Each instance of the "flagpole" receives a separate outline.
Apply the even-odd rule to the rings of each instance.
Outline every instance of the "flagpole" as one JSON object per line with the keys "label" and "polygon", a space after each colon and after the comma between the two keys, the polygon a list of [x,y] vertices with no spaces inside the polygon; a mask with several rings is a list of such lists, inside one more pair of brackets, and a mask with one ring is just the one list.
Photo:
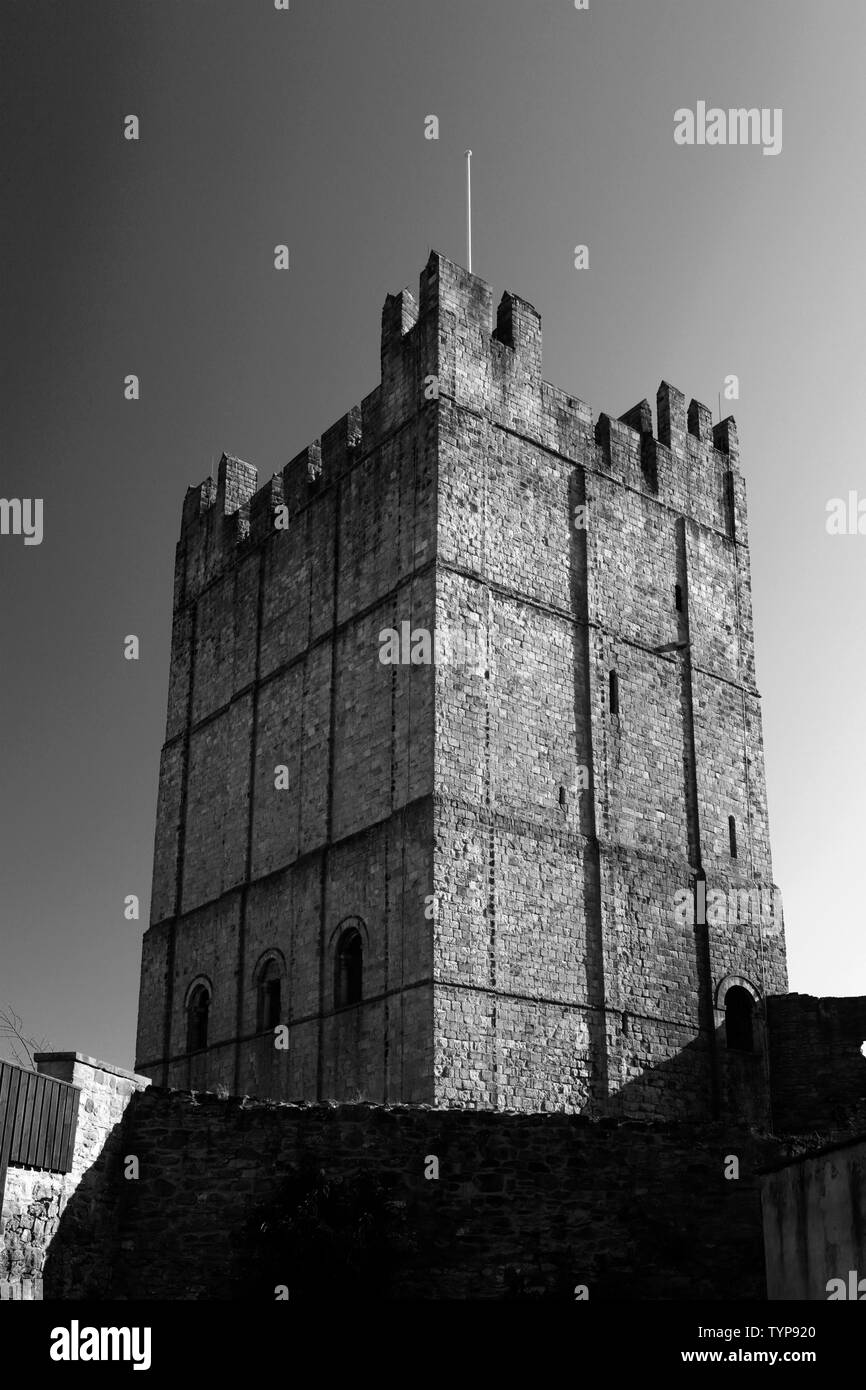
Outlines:
{"label": "flagpole", "polygon": [[470,148],[465,152],[467,163],[466,172],[467,220],[467,269],[471,274],[472,268],[472,240],[471,217],[471,162],[472,152]]}

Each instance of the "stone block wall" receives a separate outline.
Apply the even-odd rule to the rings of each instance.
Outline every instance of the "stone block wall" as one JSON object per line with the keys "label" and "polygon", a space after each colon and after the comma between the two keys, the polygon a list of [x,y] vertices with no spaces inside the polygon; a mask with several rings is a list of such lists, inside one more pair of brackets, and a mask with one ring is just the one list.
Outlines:
{"label": "stone block wall", "polygon": [[866,1040],[866,996],[820,998],[797,993],[768,999],[768,1010],[774,1127],[779,1131],[796,1133],[843,1130],[856,1123],[866,1127],[866,1059],[860,1050]]}
{"label": "stone block wall", "polygon": [[[165,1083],[304,1098],[322,1096],[425,1100],[432,1098],[432,942],[423,906],[432,884],[433,679],[430,665],[381,663],[380,634],[407,619],[412,627],[433,629],[435,583],[435,409],[423,393],[424,372],[435,363],[435,316],[407,292],[388,299],[382,317],[382,384],[256,493],[256,471],[239,459],[223,458],[217,479],[188,492],[177,553],[174,624],[166,736],[160,777],[151,920],[143,948],[136,1067]],[[335,998],[336,951],[345,923],[357,923],[364,940],[362,1002],[340,1009]],[[288,1046],[278,1050],[259,1013],[258,983],[267,961],[280,971],[280,1022],[288,1031]],[[206,1047],[189,1054],[186,1011],[192,990],[201,984],[210,995]],[[277,767],[286,769],[287,786],[276,787]]]}
{"label": "stone block wall", "polygon": [[[765,1295],[757,1169],[779,1155],[778,1144],[736,1127],[589,1120],[583,1116],[355,1105],[282,1105],[231,1100],[151,1088],[134,1099],[124,1122],[122,1148],[140,1161],[137,1182],[108,1175],[105,1202],[117,1211],[110,1277],[101,1292],[105,1298],[274,1299],[277,1285],[286,1285],[290,1300],[334,1297],[420,1299],[575,1298],[575,1288],[585,1284],[590,1300],[675,1298],[760,1299]],[[91,1241],[71,1206],[63,1220],[75,1220],[82,1269],[102,1259],[103,1237],[95,1230]],[[357,1238],[372,1211],[377,1245],[366,1259]],[[260,1234],[264,1214],[270,1231],[286,1231],[283,1244]],[[731,1156],[739,1159],[739,1178],[725,1178]],[[52,1293],[53,1260],[48,1258],[46,1291]],[[314,1193],[299,1215],[299,1195]]]}
{"label": "stone block wall", "polygon": [[[440,665],[436,672],[435,1102],[691,1119],[725,1112],[767,1121],[766,1056],[742,1065],[725,1056],[724,986],[737,979],[755,1000],[757,1027],[764,995],[786,989],[784,937],[773,893],[758,695],[755,685],[745,498],[732,419],[712,428],[709,410],[663,381],[657,394],[657,429],[646,401],[617,421],[603,415],[594,429],[590,408],[541,379],[541,317],[523,300],[504,294],[494,320],[492,290],[460,267],[440,259],[425,272],[436,280],[442,316],[438,453],[437,625],[480,634],[480,666]],[[736,904],[700,928],[676,913],[676,899],[700,877]]]}
{"label": "stone block wall", "polygon": [[[146,1078],[77,1053],[36,1054],[37,1071],[77,1086],[81,1092],[71,1171],[67,1174],[10,1166],[7,1172],[0,1223],[0,1299],[42,1299],[46,1253],[52,1248],[54,1296],[99,1296],[109,1276],[120,1163],[123,1153],[121,1121],[132,1096],[150,1084]],[[56,1239],[62,1223],[63,1240]],[[80,1248],[75,1243],[87,1233]]]}

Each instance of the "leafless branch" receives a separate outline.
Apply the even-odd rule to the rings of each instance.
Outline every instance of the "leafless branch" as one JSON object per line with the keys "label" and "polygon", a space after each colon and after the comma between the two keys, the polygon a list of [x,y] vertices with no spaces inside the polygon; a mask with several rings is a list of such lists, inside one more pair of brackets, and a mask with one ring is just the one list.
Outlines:
{"label": "leafless branch", "polygon": [[9,1005],[0,1012],[0,1037],[6,1040],[7,1046],[16,1064],[27,1070],[37,1070],[34,1057],[37,1052],[51,1050],[51,1044],[44,1038],[38,1039],[24,1032],[23,1018]]}

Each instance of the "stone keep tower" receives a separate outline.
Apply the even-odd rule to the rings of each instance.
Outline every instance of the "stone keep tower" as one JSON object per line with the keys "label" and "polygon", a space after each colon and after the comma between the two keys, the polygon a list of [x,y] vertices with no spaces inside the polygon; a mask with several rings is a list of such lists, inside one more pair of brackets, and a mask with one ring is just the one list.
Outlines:
{"label": "stone keep tower", "polygon": [[[489,285],[434,252],[421,275],[420,294],[388,296],[382,316],[381,385],[259,490],[251,465],[223,456],[217,479],[188,490],[177,552],[168,719],[160,773],[151,922],[144,939],[136,1068],[164,1085],[216,1087],[285,1099],[349,1099],[698,1118],[727,1113],[768,1118],[764,999],[786,991],[784,939],[772,881],[759,698],[755,685],[745,493],[733,419],[713,426],[709,410],[664,382],[657,393],[657,428],[646,400],[616,421],[542,380],[540,314],[519,296],[505,293],[495,314]],[[426,633],[449,638],[432,660]]]}

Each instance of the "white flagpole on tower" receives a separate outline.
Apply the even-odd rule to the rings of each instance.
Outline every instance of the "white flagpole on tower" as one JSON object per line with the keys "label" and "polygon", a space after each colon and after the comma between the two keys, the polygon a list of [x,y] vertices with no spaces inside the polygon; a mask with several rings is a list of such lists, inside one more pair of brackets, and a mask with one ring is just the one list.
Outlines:
{"label": "white flagpole on tower", "polygon": [[467,182],[466,186],[467,190],[467,268],[470,273],[472,269],[472,241],[471,218],[471,162],[472,152],[470,148],[465,152],[467,163]]}

